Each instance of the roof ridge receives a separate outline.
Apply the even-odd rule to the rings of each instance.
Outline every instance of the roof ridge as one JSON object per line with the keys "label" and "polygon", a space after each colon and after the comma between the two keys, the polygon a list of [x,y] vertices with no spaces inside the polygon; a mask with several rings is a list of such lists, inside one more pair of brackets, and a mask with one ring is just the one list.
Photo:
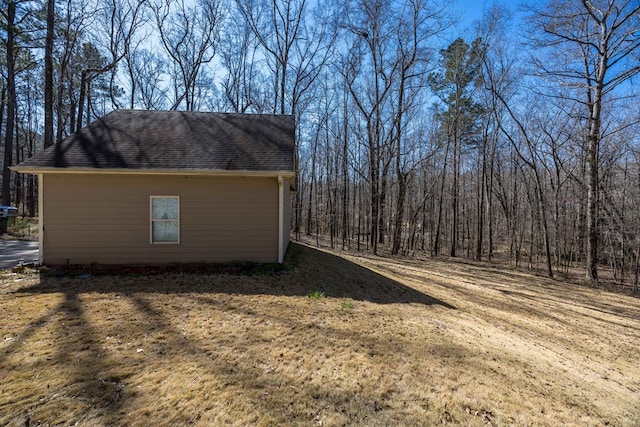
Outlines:
{"label": "roof ridge", "polygon": [[173,110],[152,110],[138,109],[118,108],[120,109],[115,109],[109,112],[104,116],[101,117],[104,118],[113,113],[161,113],[195,115],[199,114],[216,115],[223,115],[247,117],[293,117],[293,114],[267,113],[252,113],[254,112],[247,113],[235,112],[213,111]]}

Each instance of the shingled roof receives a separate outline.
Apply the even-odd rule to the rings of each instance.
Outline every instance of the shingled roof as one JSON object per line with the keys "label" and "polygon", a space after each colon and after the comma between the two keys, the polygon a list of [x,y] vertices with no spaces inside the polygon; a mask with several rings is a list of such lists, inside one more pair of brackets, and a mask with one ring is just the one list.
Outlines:
{"label": "shingled roof", "polygon": [[29,172],[87,170],[132,170],[174,172],[179,173],[185,171],[197,172],[230,171],[273,172],[295,172],[295,127],[293,116],[167,111],[115,110],[69,136],[60,142],[13,168],[20,172]]}

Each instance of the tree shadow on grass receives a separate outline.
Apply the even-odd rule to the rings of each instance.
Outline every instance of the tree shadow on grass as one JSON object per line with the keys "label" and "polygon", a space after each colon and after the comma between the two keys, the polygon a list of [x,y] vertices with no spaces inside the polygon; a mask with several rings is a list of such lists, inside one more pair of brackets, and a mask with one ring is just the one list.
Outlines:
{"label": "tree shadow on grass", "polygon": [[440,305],[447,308],[456,308],[447,303],[341,257],[307,246],[291,243],[285,259],[284,268],[265,265],[251,265],[251,269],[245,271],[242,264],[215,265],[189,264],[169,266],[145,266],[140,271],[128,266],[88,266],[81,269],[58,269],[41,274],[41,279],[38,285],[20,289],[20,293],[49,293],[66,292],[86,293],[90,292],[129,295],[135,293],[220,293],[250,295],[307,296],[313,292],[322,293],[327,297],[350,299],[381,304],[404,304]]}
{"label": "tree shadow on grass", "polygon": [[[41,418],[46,419],[56,425],[68,423],[68,413],[89,412],[104,414],[119,410],[124,402],[123,396],[124,384],[118,375],[112,374],[115,364],[109,355],[105,355],[103,344],[100,340],[101,334],[87,321],[84,304],[79,293],[68,289],[64,294],[64,299],[54,308],[24,329],[15,340],[15,345],[4,347],[0,357],[0,366],[7,365],[6,359],[20,355],[25,361],[16,365],[15,360],[7,364],[13,369],[4,379],[12,386],[18,385],[18,390],[28,393],[42,393],[38,399],[34,400],[17,392],[14,397],[21,403],[0,406],[0,425],[30,425],[32,415],[36,424],[41,426]],[[32,344],[37,333],[44,334],[53,345],[38,353]],[[53,370],[55,375],[47,377],[54,380],[51,392],[47,383],[46,392],[42,392],[42,384],[47,379],[40,379],[39,370]]]}
{"label": "tree shadow on grass", "polygon": [[[249,275],[231,272],[224,274],[192,270],[190,265],[183,270],[164,274],[134,274],[126,268],[119,275],[116,269],[109,274],[100,274],[72,272],[58,276],[43,272],[38,284],[16,290],[20,294],[60,293],[65,297],[56,307],[43,313],[36,321],[37,326],[27,326],[15,344],[0,355],[0,361],[28,352],[30,343],[39,331],[43,334],[53,328],[51,338],[57,343],[50,359],[40,360],[37,365],[60,371],[65,380],[43,399],[6,414],[5,420],[17,420],[38,413],[42,419],[61,419],[67,411],[80,420],[101,419],[125,423],[125,409],[141,405],[136,394],[140,379],[132,380],[129,376],[143,365],[137,359],[160,357],[167,348],[173,349],[177,361],[195,361],[204,368],[201,372],[238,387],[256,402],[261,402],[262,390],[273,390],[270,400],[255,404],[257,412],[269,414],[274,420],[281,416],[281,407],[295,401],[293,393],[275,393],[275,389],[288,390],[293,383],[308,400],[316,399],[316,394],[329,405],[338,405],[349,400],[350,389],[336,390],[330,384],[325,388],[315,386],[301,388],[297,377],[284,373],[274,389],[272,376],[260,368],[264,349],[260,346],[258,337],[253,337],[251,346],[244,350],[235,343],[218,351],[205,347],[196,338],[188,339],[168,315],[163,305],[156,304],[155,296],[170,296],[159,301],[171,301],[174,295],[192,297],[209,303],[207,310],[212,307],[217,294],[256,296],[296,296],[306,298],[312,291],[322,292],[327,297],[342,298],[381,304],[417,304],[425,306],[438,305],[455,308],[448,304],[339,256],[301,245],[291,244],[283,271],[278,272],[256,269]],[[90,323],[92,293],[101,298],[112,298],[115,306],[129,300],[133,307],[130,319],[123,315],[127,326],[122,332],[133,345],[144,341],[144,352],[138,353],[135,345],[124,351],[108,338],[114,334],[110,324]],[[358,343],[357,347],[371,353],[370,357],[397,351],[398,342],[371,336],[364,331],[343,330],[326,326],[314,326],[324,341]],[[297,331],[314,325],[297,322],[295,312],[280,317],[266,313],[259,314],[274,324],[286,326],[286,330]],[[243,306],[233,307],[233,299],[222,303],[222,308],[239,313]],[[379,397],[366,395],[361,398],[363,407]],[[172,415],[177,424],[186,424],[180,411]],[[256,313],[241,313],[243,319],[254,319]],[[283,341],[281,354],[291,350]],[[60,398],[69,404],[58,408]],[[35,388],[42,386],[30,376]],[[243,359],[244,363],[232,362],[234,358]],[[253,336],[250,328],[243,333]],[[130,360],[120,359],[126,353]],[[143,384],[149,387],[158,387],[153,384]]]}

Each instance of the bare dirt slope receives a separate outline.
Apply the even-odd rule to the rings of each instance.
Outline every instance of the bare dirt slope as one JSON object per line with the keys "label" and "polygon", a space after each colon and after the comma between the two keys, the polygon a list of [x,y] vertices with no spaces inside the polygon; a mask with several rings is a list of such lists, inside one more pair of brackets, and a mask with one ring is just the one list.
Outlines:
{"label": "bare dirt slope", "polygon": [[[251,275],[176,273],[161,275],[42,277],[37,274],[0,274],[0,425],[349,425],[374,426],[405,425],[640,425],[640,303],[637,299],[483,265],[437,261],[413,261],[333,254],[294,244],[288,254],[289,272]],[[308,293],[316,291],[325,298],[311,300]]]}

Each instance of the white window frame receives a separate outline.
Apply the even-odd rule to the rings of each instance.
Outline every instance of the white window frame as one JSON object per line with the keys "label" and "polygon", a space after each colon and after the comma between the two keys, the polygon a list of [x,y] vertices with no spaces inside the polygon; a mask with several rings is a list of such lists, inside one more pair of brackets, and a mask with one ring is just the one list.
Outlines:
{"label": "white window frame", "polygon": [[[181,238],[181,203],[180,196],[174,195],[151,195],[149,201],[149,217],[150,221],[149,228],[149,240],[150,244],[155,245],[171,245],[180,244]],[[153,199],[172,199],[177,199],[178,207],[177,219],[153,219]],[[177,241],[154,241],[153,230],[153,226],[154,222],[177,222]]]}

